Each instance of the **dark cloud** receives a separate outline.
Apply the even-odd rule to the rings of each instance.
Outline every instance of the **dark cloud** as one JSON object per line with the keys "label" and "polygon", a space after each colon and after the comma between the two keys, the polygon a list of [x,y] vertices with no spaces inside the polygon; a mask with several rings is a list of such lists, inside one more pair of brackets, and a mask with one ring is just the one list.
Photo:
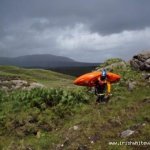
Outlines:
{"label": "dark cloud", "polygon": [[90,24],[92,30],[101,33],[108,34],[118,32],[125,30],[129,30],[140,29],[144,28],[150,25],[149,15],[150,11],[149,7],[150,5],[150,1],[146,0],[145,1],[137,0],[99,0],[88,0],[84,1],[78,0],[74,1],[68,0],[50,0],[52,1],[46,0],[32,0],[28,1],[24,0],[12,0],[14,1],[6,0],[1,0],[0,11],[0,18],[6,22],[12,22],[18,20],[20,21],[24,18],[37,18],[44,17],[50,20],[52,25],[60,26],[78,22],[85,22]]}
{"label": "dark cloud", "polygon": [[[149,16],[150,12],[149,8],[150,4],[149,0],[140,1],[142,0],[87,0],[85,1],[77,0],[10,0],[0,0],[0,56],[14,56],[37,53],[48,53],[65,55],[77,59],[90,61],[99,60],[99,54],[103,55],[102,60],[109,57],[119,56],[123,56],[126,52],[130,51],[134,52],[140,49],[149,49],[149,44],[148,42],[150,30],[149,31],[150,23]],[[92,59],[89,57],[91,56],[95,57]],[[139,38],[145,39],[140,41]],[[133,35],[137,33],[137,37]]]}

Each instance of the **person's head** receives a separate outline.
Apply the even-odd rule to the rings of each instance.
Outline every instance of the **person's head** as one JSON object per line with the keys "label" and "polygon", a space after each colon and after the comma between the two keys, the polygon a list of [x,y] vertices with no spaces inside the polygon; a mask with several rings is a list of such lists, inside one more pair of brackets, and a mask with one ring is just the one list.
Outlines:
{"label": "person's head", "polygon": [[101,76],[101,80],[105,80],[107,76],[106,70],[104,69],[103,68]]}

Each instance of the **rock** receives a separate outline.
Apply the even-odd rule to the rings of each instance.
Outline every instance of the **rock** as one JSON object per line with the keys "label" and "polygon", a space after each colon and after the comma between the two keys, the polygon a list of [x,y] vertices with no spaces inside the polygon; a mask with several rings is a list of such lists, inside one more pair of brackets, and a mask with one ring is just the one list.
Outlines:
{"label": "rock", "polygon": [[129,129],[127,130],[126,130],[121,133],[121,137],[124,138],[128,137],[133,134],[134,134],[135,131]]}
{"label": "rock", "polygon": [[[112,64],[105,67],[105,68],[107,71],[111,71],[112,72],[114,68],[126,68],[127,67],[127,63],[124,61],[119,61],[121,62],[112,63]],[[101,69],[97,69],[100,71],[104,68],[99,68]]]}
{"label": "rock", "polygon": [[79,130],[79,126],[75,125],[74,126],[69,128],[69,130],[74,130],[75,131]]}
{"label": "rock", "polygon": [[41,132],[39,131],[38,130],[36,137],[39,139],[41,136]]}
{"label": "rock", "polygon": [[149,80],[150,78],[150,73],[143,73],[142,75],[145,80]]}
{"label": "rock", "polygon": [[123,61],[115,63],[114,63],[109,66],[105,67],[108,68],[113,68],[111,69],[118,67],[125,68],[127,66],[125,62]]}
{"label": "rock", "polygon": [[133,68],[138,70],[139,68],[139,66],[136,60],[133,61],[132,59],[130,62],[130,64]]}
{"label": "rock", "polygon": [[14,90],[18,89],[25,90],[30,90],[34,88],[42,88],[45,86],[39,83],[33,82],[29,83],[28,81],[19,79],[13,79],[7,80],[3,79],[1,80],[0,78],[0,87],[4,90],[8,91],[9,90]]}
{"label": "rock", "polygon": [[12,83],[19,85],[27,84],[28,82],[24,80],[11,80]]}
{"label": "rock", "polygon": [[150,52],[146,52],[148,53],[143,53],[133,56],[133,58],[130,62],[130,63],[132,67],[133,68],[137,70],[146,71],[150,71]]}
{"label": "rock", "polygon": [[150,58],[146,60],[146,62],[149,66],[150,65]]}
{"label": "rock", "polygon": [[59,144],[56,146],[56,150],[62,150],[64,146],[63,144]]}
{"label": "rock", "polygon": [[145,69],[148,71],[150,71],[150,64],[145,63]]}
{"label": "rock", "polygon": [[91,141],[91,144],[94,144],[94,141]]}
{"label": "rock", "polygon": [[79,129],[79,127],[78,126],[74,126],[73,128],[75,131]]}
{"label": "rock", "polygon": [[146,126],[146,123],[143,123],[142,125],[143,127]]}
{"label": "rock", "polygon": [[131,82],[129,80],[128,85],[128,89],[129,91],[133,91],[134,87],[135,88],[137,83],[135,81]]}
{"label": "rock", "polygon": [[10,82],[6,80],[7,81],[2,81],[0,82],[6,84]]}
{"label": "rock", "polygon": [[34,82],[29,84],[31,85],[27,88],[29,89],[38,88],[43,88],[45,86],[39,83]]}
{"label": "rock", "polygon": [[5,86],[0,87],[3,89],[1,90],[7,91],[9,88]]}

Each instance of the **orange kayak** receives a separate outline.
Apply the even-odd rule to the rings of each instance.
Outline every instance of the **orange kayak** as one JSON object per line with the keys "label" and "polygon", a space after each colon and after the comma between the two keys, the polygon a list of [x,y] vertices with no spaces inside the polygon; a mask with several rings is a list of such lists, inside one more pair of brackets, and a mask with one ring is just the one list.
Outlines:
{"label": "orange kayak", "polygon": [[[90,87],[95,86],[95,81],[101,76],[101,72],[97,71],[94,72],[88,73],[87,73],[78,77],[78,78],[74,80],[74,84],[77,85],[82,86],[86,86]],[[107,80],[112,83],[118,82],[119,81],[121,77],[119,75],[109,72],[107,74]]]}

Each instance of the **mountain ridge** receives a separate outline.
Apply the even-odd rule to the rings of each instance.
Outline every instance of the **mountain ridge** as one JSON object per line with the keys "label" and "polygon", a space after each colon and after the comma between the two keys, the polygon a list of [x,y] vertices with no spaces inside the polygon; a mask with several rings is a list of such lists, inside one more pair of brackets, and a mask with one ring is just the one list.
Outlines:
{"label": "mountain ridge", "polygon": [[100,63],[93,63],[83,62],[79,62],[67,57],[63,56],[58,56],[50,54],[35,54],[33,55],[27,55],[15,57],[0,57],[0,65],[11,65],[23,67],[29,67],[46,68],[66,67],[70,67],[87,66],[94,66]]}

